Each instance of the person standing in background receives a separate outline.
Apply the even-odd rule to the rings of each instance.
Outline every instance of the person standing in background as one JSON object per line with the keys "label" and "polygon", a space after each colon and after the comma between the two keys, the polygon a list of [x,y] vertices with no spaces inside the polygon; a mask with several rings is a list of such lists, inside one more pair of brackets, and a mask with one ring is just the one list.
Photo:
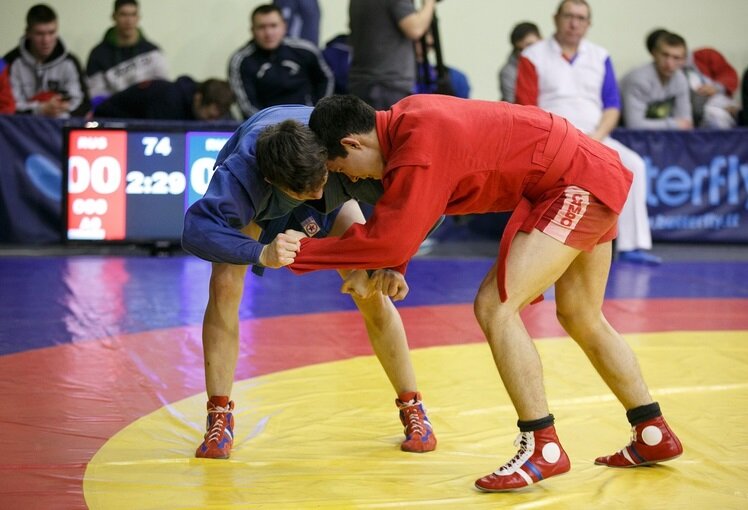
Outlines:
{"label": "person standing in background", "polygon": [[349,92],[348,81],[352,52],[349,41],[349,36],[346,32],[335,36],[326,43],[322,53],[334,77],[335,84],[334,89],[334,94],[346,94]]}
{"label": "person standing in background", "polygon": [[504,66],[500,69],[498,77],[501,96],[501,100],[512,103],[515,103],[515,93],[519,55],[527,47],[541,39],[541,35],[539,29],[536,24],[529,22],[521,22],[514,27],[510,35],[510,40],[513,50]]}
{"label": "person standing in background", "polygon": [[25,34],[21,39],[19,45],[4,56],[9,68],[9,76],[17,113],[29,113],[54,118],[67,118],[71,116],[82,116],[89,110],[90,106],[81,68],[78,60],[66,47],[58,35],[58,19],[54,10],[46,4],[38,4],[31,7],[27,13]]}
{"label": "person standing in background", "polygon": [[516,89],[516,102],[525,105],[535,105],[566,118],[587,135],[616,151],[624,164],[634,175],[634,180],[625,205],[619,216],[619,232],[616,245],[619,261],[655,265],[661,263],[660,258],[650,253],[652,242],[647,206],[647,183],[645,162],[638,154],[609,135],[618,124],[621,113],[621,101],[612,62],[607,50],[588,41],[585,37],[591,22],[591,10],[587,0],[561,0],[554,17],[556,31],[554,35],[525,49],[520,56]]}
{"label": "person standing in background", "polygon": [[115,25],[107,30],[102,41],[92,49],[87,62],[86,73],[89,92],[95,105],[117,92],[124,90],[130,86],[144,81],[158,79],[167,80],[169,76],[166,59],[160,48],[145,38],[138,25],[140,20],[139,8],[137,0],[115,0],[112,18]]}
{"label": "person standing in background", "polygon": [[274,0],[272,4],[279,8],[286,23],[287,29],[287,35],[292,38],[306,40],[319,47],[319,33],[321,13],[318,0]]}
{"label": "person standing in background", "polygon": [[[450,95],[466,99],[470,97],[470,85],[467,75],[458,69],[442,64],[447,75],[440,78],[438,56],[433,64],[431,57],[436,54],[435,41],[430,30],[422,39],[415,44],[415,50],[417,66],[417,78],[414,93],[433,93]],[[439,80],[444,80],[444,84]]]}
{"label": "person standing in background", "polygon": [[436,0],[424,0],[420,10],[416,10],[412,0],[351,0],[349,7],[350,31],[350,42],[353,54],[349,76],[349,91],[377,109],[385,109],[413,92],[415,84],[416,63],[413,42],[423,37],[431,26]]}

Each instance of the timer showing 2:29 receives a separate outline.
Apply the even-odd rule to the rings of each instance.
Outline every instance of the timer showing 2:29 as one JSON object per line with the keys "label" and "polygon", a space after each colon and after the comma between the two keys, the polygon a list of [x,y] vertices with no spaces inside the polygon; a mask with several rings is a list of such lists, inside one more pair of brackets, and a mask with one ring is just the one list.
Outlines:
{"label": "timer showing 2:29", "polygon": [[134,170],[126,173],[126,194],[139,195],[179,195],[185,192],[186,186],[186,177],[184,173],[179,171],[168,172],[162,171],[155,171],[151,175],[147,175],[143,172]]}

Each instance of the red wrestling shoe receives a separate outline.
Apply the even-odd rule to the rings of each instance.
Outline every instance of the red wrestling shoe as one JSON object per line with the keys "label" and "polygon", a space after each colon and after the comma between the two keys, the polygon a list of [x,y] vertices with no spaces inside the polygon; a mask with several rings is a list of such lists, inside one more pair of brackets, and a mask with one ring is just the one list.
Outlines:
{"label": "red wrestling shoe", "polygon": [[207,406],[208,412],[206,430],[203,443],[197,448],[195,456],[199,458],[224,459],[229,458],[233,444],[233,435],[234,421],[232,412],[234,408],[234,401],[228,401],[228,397],[212,397]]}
{"label": "red wrestling shoe", "polygon": [[519,449],[516,455],[508,462],[492,473],[476,481],[475,486],[480,490],[486,492],[503,492],[522,488],[550,477],[565,473],[570,470],[570,460],[560,444],[556,434],[555,427],[551,426],[535,431],[521,432],[514,443]]}
{"label": "red wrestling shoe", "polygon": [[410,392],[399,395],[395,402],[399,409],[400,419],[405,428],[404,431],[406,437],[405,441],[401,444],[401,450],[408,452],[424,453],[435,449],[437,441],[432,429],[432,426],[427,416],[422,402],[420,393],[416,392]]}
{"label": "red wrestling shoe", "polygon": [[609,456],[599,457],[595,460],[595,464],[621,468],[628,468],[653,464],[670,460],[680,456],[683,451],[680,441],[667,424],[662,416],[660,416],[632,426],[632,438],[631,443],[618,452]]}

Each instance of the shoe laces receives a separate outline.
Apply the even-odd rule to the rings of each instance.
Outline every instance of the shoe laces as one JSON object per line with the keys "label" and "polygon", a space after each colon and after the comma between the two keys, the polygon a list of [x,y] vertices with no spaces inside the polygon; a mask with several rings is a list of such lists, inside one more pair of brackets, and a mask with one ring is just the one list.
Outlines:
{"label": "shoe laces", "polygon": [[632,426],[631,429],[631,440],[629,444],[632,445],[638,442],[638,436],[636,426]]}
{"label": "shoe laces", "polygon": [[398,406],[404,417],[403,421],[406,429],[406,435],[417,434],[422,436],[426,434],[426,430],[424,426],[424,420],[421,416],[422,404],[420,401],[412,400],[411,401],[402,403]]}
{"label": "shoe laces", "polygon": [[209,411],[209,426],[205,436],[205,442],[219,442],[223,436],[227,422],[226,416],[231,410],[230,406],[225,407],[213,406]]}
{"label": "shoe laces", "polygon": [[534,437],[532,432],[520,432],[514,442],[514,446],[519,448],[519,449],[516,455],[506,463],[495,471],[496,474],[505,473],[512,473],[521,467],[530,456],[534,447]]}

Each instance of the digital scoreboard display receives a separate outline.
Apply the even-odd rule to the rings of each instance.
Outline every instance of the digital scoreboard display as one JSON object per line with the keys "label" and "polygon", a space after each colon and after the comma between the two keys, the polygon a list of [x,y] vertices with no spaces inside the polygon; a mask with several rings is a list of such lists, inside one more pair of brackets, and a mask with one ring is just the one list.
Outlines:
{"label": "digital scoreboard display", "polygon": [[181,237],[184,215],[187,208],[205,193],[213,173],[214,162],[220,150],[232,135],[231,131],[160,131],[154,130],[66,128],[64,158],[66,173],[64,180],[65,217],[64,238],[68,241],[130,242],[141,243],[177,242]]}

